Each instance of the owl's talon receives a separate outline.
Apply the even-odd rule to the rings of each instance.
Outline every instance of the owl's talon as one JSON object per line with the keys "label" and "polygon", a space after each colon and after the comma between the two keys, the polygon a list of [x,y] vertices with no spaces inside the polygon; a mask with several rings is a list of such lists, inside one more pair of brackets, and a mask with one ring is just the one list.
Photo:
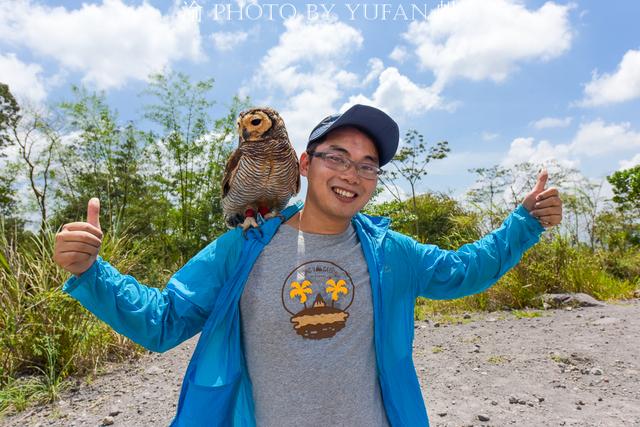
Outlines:
{"label": "owl's talon", "polygon": [[251,227],[258,228],[258,225],[254,217],[246,217],[244,221],[240,226],[243,230],[243,232],[245,232]]}
{"label": "owl's talon", "polygon": [[280,215],[279,212],[275,211],[271,211],[263,215],[263,218],[266,220],[276,217]]}

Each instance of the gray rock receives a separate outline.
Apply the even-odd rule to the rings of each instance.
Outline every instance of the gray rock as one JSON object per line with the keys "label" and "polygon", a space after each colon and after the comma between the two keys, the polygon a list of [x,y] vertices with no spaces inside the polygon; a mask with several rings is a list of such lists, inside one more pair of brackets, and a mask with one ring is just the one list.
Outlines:
{"label": "gray rock", "polygon": [[109,412],[109,416],[115,417],[115,416],[119,415],[122,411],[118,408],[112,408]]}
{"label": "gray rock", "polygon": [[113,425],[114,423],[114,418],[110,416],[106,416],[108,417],[103,418],[101,425],[104,426]]}
{"label": "gray rock", "polygon": [[490,420],[490,418],[485,414],[478,414],[477,417],[479,421],[485,421],[485,422]]}
{"label": "gray rock", "polygon": [[603,371],[599,368],[593,367],[595,368],[591,368],[590,373],[590,374],[595,375],[602,375]]}
{"label": "gray rock", "polygon": [[543,304],[550,308],[573,307],[571,308],[580,307],[585,307],[606,306],[603,302],[599,301],[587,294],[581,293],[565,293],[561,294],[543,294],[541,297]]}
{"label": "gray rock", "polygon": [[145,374],[150,375],[155,375],[164,373],[164,370],[161,368],[157,366],[152,366],[146,370],[145,373]]}

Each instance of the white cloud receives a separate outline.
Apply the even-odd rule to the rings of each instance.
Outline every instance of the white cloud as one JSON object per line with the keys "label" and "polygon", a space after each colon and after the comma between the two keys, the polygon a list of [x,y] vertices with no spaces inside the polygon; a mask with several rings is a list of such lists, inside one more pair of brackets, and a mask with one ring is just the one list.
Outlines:
{"label": "white cloud", "polygon": [[384,65],[383,61],[378,58],[373,58],[369,59],[368,63],[369,71],[367,75],[363,81],[363,85],[367,85],[371,82],[375,80],[381,74],[384,69]]}
{"label": "white cloud", "polygon": [[631,150],[640,150],[640,134],[631,129],[631,124],[627,122],[616,124],[607,124],[600,119],[581,125],[576,135],[571,143],[571,150],[577,155],[581,155],[593,157],[613,152],[617,152]]}
{"label": "white cloud", "polygon": [[490,141],[496,139],[499,135],[499,133],[494,133],[486,131],[483,131],[481,136],[484,141]]}
{"label": "white cloud", "polygon": [[640,153],[638,153],[629,160],[621,160],[619,163],[620,166],[619,170],[623,170],[627,169],[640,165]]}
{"label": "white cloud", "polygon": [[385,111],[393,116],[395,114],[402,115],[406,114],[411,115],[419,114],[431,109],[438,108],[444,108],[440,96],[431,87],[419,85],[410,80],[407,76],[403,75],[394,67],[387,67],[380,75],[378,79],[378,86],[371,97],[366,96],[361,94],[350,97],[348,101],[343,107],[356,103],[360,103],[374,106]]}
{"label": "white cloud", "polygon": [[596,106],[622,102],[640,97],[640,50],[629,50],[624,55],[615,73],[599,75],[594,71],[591,82],[586,85],[584,91],[584,98],[580,105],[585,106]]}
{"label": "white cloud", "polygon": [[243,31],[227,32],[223,32],[221,31],[219,32],[212,33],[210,37],[213,42],[215,48],[220,51],[230,51],[248,39],[248,33]]}
{"label": "white cloud", "polygon": [[553,117],[546,117],[536,121],[530,124],[537,129],[558,128],[562,128],[567,127],[572,123],[572,117],[557,118]]}
{"label": "white cloud", "polygon": [[350,54],[362,47],[363,37],[358,30],[332,17],[325,17],[314,20],[303,20],[302,17],[290,18],[284,21],[285,30],[280,36],[278,44],[270,49],[262,59],[259,68],[245,91],[249,94],[252,88],[257,88],[268,94],[276,94],[286,100],[283,106],[279,109],[286,124],[290,138],[299,154],[304,149],[309,132],[325,116],[336,111],[336,104],[343,96],[344,89],[356,87],[361,84],[361,78],[344,69]]}
{"label": "white cloud", "polygon": [[15,54],[10,53],[6,55],[0,54],[0,81],[9,85],[10,91],[22,105],[24,100],[30,103],[39,104],[43,102],[47,95],[45,87],[41,76],[42,68],[39,64],[28,64],[24,63],[17,58]]}
{"label": "white cloud", "polygon": [[426,21],[412,22],[403,37],[414,46],[422,68],[432,70],[436,77],[435,87],[440,89],[455,78],[465,78],[473,80],[489,79],[498,82],[504,80],[521,62],[537,60],[545,61],[559,56],[570,48],[572,37],[568,14],[573,5],[560,5],[549,1],[537,10],[528,10],[522,2],[513,0],[459,0],[441,8],[436,8],[429,15]]}
{"label": "white cloud", "polygon": [[165,15],[146,2],[136,6],[128,6],[120,0],[105,0],[100,4],[84,4],[78,9],[68,10],[63,7],[49,7],[27,0],[0,3],[0,38],[11,44],[28,48],[35,54],[53,58],[64,68],[85,74],[83,80],[103,89],[121,86],[130,79],[145,80],[149,73],[163,70],[176,61],[187,59],[197,61],[203,57],[199,28],[188,8],[175,8],[171,14]]}
{"label": "white cloud", "polygon": [[[618,153],[631,152],[635,154],[640,150],[640,134],[632,129],[629,123],[608,124],[599,119],[590,122],[581,124],[576,134],[569,143],[561,144],[553,144],[545,139],[536,142],[534,138],[528,138],[520,137],[513,140],[506,156],[501,163],[506,166],[512,166],[518,163],[532,161],[538,163],[556,159],[562,165],[568,167],[578,167],[582,158],[590,158]],[[630,161],[620,161],[621,167],[632,163],[640,158],[640,154],[636,154]]]}
{"label": "white cloud", "polygon": [[543,140],[536,142],[534,138],[526,138],[520,137],[513,140],[506,156],[501,163],[502,166],[509,167],[526,162],[543,163],[555,160],[561,165],[567,167],[577,167],[580,161],[572,156],[571,149],[568,145],[564,144],[553,145],[549,141]]}
{"label": "white cloud", "polygon": [[390,54],[389,57],[391,59],[398,62],[398,63],[402,63],[407,59],[408,55],[406,48],[403,46],[396,46]]}

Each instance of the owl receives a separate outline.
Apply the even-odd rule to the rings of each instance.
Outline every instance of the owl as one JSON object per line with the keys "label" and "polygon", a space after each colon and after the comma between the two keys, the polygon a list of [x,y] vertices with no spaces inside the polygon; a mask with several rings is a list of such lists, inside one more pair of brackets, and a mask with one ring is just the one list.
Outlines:
{"label": "owl", "polygon": [[295,151],[290,143],[284,122],[278,113],[273,108],[263,107],[250,109],[240,113],[237,122],[239,145],[227,161],[222,182],[222,207],[226,225],[231,228],[241,225],[244,231],[251,227],[258,227],[255,218],[257,211],[266,219],[276,216],[286,207],[290,199],[300,191],[299,162]]}

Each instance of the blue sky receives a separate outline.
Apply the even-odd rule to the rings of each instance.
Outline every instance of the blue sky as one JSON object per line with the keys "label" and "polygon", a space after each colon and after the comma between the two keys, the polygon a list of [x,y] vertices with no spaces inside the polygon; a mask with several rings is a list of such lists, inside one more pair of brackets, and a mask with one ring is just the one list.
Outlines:
{"label": "blue sky", "polygon": [[[137,119],[142,99],[138,96],[150,72],[170,69],[184,72],[196,79],[215,78],[216,114],[222,113],[234,94],[249,95],[256,105],[271,105],[281,112],[299,154],[312,127],[325,116],[359,101],[382,108],[398,121],[402,133],[412,127],[425,135],[427,142],[450,141],[450,157],[435,163],[419,190],[447,190],[459,197],[474,182],[468,168],[554,160],[579,169],[587,178],[600,179],[614,171],[640,163],[640,8],[640,1],[556,1],[476,0],[405,2],[289,2],[233,0],[142,1],[124,0],[83,1],[0,0],[0,81],[7,82],[20,99],[33,103],[54,103],[69,97],[70,84],[83,84],[93,90],[104,90],[122,119]],[[329,15],[314,14],[325,9],[332,11]]]}

